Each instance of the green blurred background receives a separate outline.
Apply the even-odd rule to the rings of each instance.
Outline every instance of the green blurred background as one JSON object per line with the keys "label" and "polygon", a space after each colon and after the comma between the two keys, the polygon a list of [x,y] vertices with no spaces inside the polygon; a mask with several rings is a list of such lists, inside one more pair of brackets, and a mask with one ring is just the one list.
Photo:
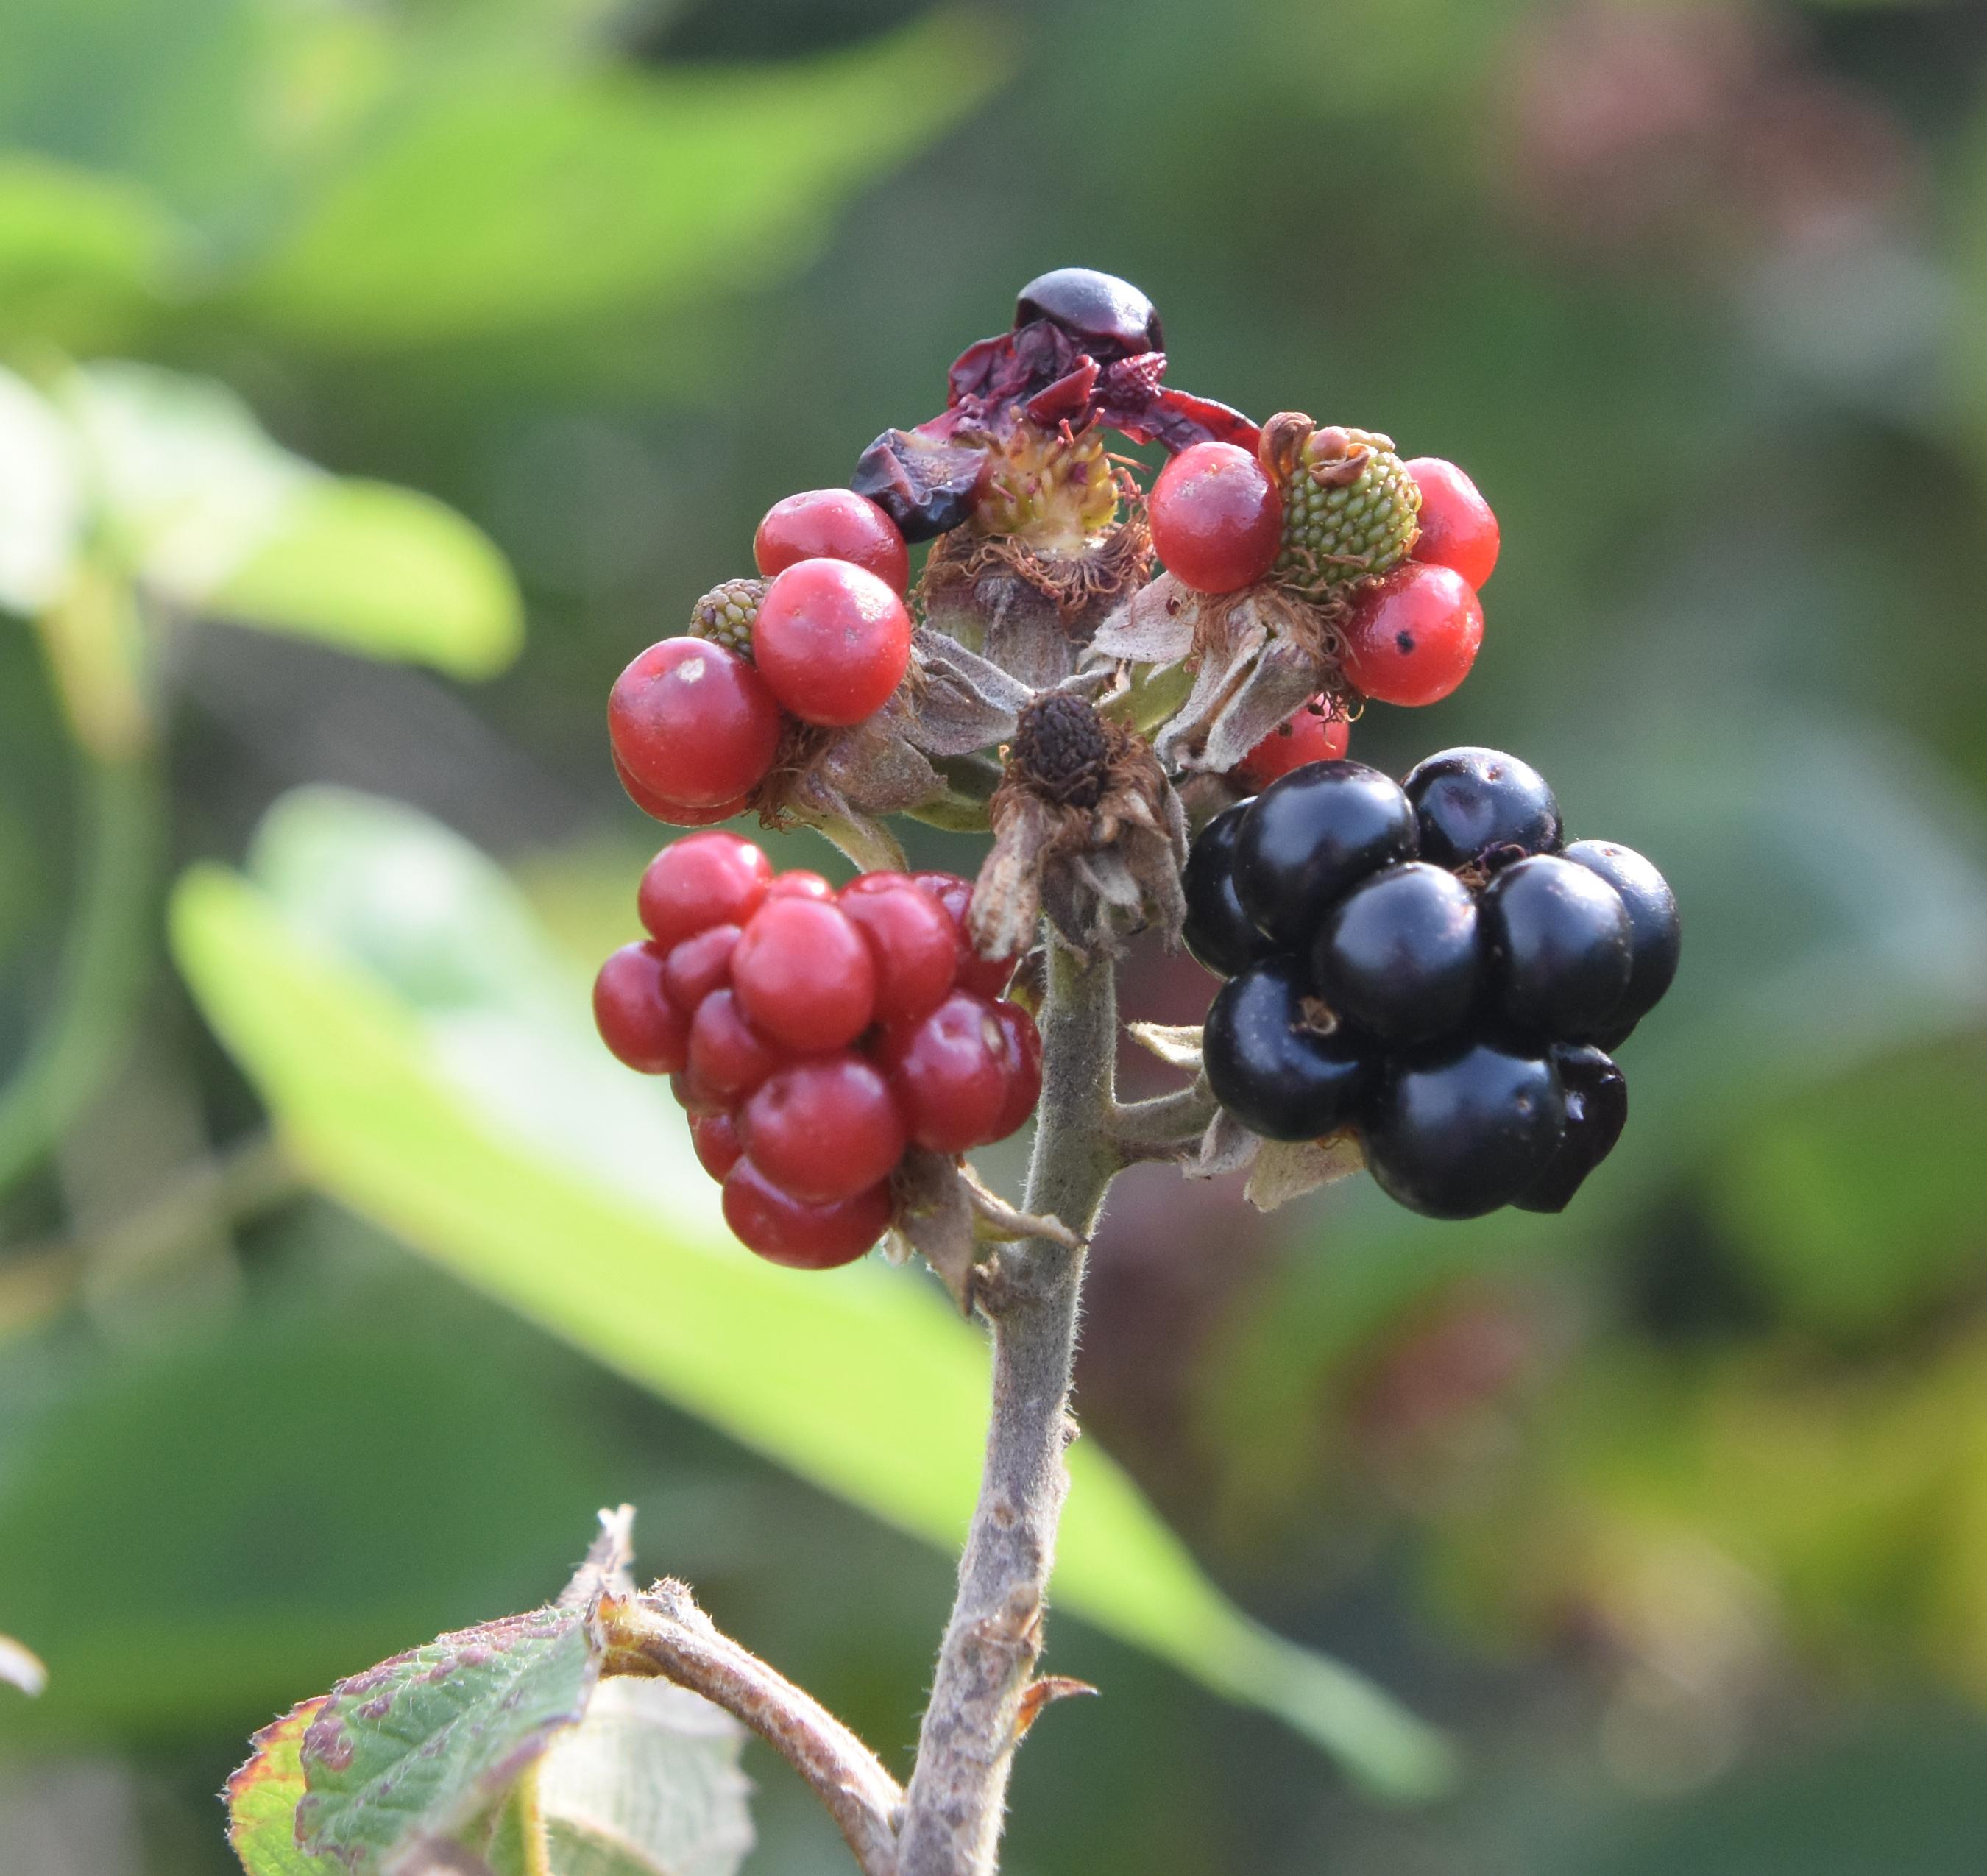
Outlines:
{"label": "green blurred background", "polygon": [[[740,1308],[701,1411],[508,1284],[442,1215],[465,1179],[409,1139],[397,1172],[334,1152],[342,1030],[218,915],[235,883],[194,864],[245,864],[303,950],[362,968],[451,1088],[648,1183],[651,1217],[693,1237],[708,1210],[661,1105],[633,1109],[584,1044],[585,977],[632,930],[632,881],[656,836],[613,785],[600,724],[612,674],[747,558],[754,520],[781,493],[842,479],[870,437],[936,407],[946,365],[1044,267],[1085,262],[1139,281],[1164,313],[1176,383],[1262,413],[1294,406],[1462,461],[1500,511],[1506,542],[1473,681],[1432,711],[1369,713],[1354,753],[1395,769],[1447,743],[1510,746],[1552,777],[1577,831],[1629,841],[1670,872],[1689,933],[1677,991],[1626,1052],[1634,1124],[1569,1215],[1431,1226],[1354,1184],[1268,1218],[1152,1169],[1122,1185],[1097,1253],[1079,1388],[1083,1419],[1238,1604],[1359,1667],[1452,1733],[1465,1770],[1437,1803],[1376,1805],[1295,1734],[1064,1615],[1049,1661],[1106,1695],[1047,1716],[1020,1761],[1008,1862],[1015,1872],[1758,1876],[1976,1871],[1987,1836],[1987,10],[1971,4],[1557,5],[1517,0],[1058,0],[957,7],[759,0],[11,0],[0,12],[0,1617],[52,1671],[37,1703],[0,1685],[0,1873],[17,1876],[217,1876],[232,1868],[213,1793],[272,1712],[395,1648],[548,1594],[603,1503],[636,1501],[644,1566],[690,1577],[717,1618],[849,1717],[902,1770],[950,1584],[946,1557],[852,1508],[847,1483],[745,1426],[767,1362],[836,1413],[833,1308],[806,1358]],[[775,1760],[754,1756],[762,1876],[845,1868],[839,1843]],[[1195,1017],[1209,986],[1189,965],[1138,959],[1132,1013]],[[313,1150],[270,1146],[269,1102]]]}

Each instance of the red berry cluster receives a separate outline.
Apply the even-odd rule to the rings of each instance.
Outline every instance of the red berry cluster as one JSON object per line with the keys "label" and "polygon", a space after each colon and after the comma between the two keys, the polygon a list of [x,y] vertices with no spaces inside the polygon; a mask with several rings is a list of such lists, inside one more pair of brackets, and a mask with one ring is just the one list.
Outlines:
{"label": "red berry cluster", "polygon": [[897,527],[877,505],[846,489],[806,491],[778,502],[761,523],[754,542],[757,567],[768,582],[751,626],[750,655],[689,635],[667,639],[642,652],[622,672],[609,697],[609,723],[615,764],[629,795],[649,815],[675,825],[705,826],[744,811],[777,761],[788,720],[832,729],[858,724],[882,708],[904,678],[911,656],[908,549]]}
{"label": "red berry cluster", "polygon": [[[1360,695],[1398,706],[1425,706],[1449,696],[1469,673],[1481,643],[1484,619],[1477,595],[1496,562],[1500,537],[1495,515],[1469,477],[1453,463],[1422,457],[1404,465],[1419,492],[1418,529],[1407,560],[1383,576],[1355,584],[1339,625],[1344,680]],[[1270,578],[1284,539],[1284,506],[1276,484],[1257,456],[1233,443],[1206,441],[1182,450],[1162,468],[1149,498],[1149,515],[1155,551],[1169,572],[1186,587],[1211,595],[1234,592]],[[1242,779],[1255,789],[1307,761],[1342,758],[1349,741],[1344,719],[1332,722],[1327,700],[1317,700],[1258,746],[1242,765]]]}
{"label": "red berry cluster", "polygon": [[892,1221],[891,1176],[909,1146],[953,1156],[1014,1133],[1034,1110],[1041,1091],[1041,1041],[1029,1014],[1002,996],[1014,962],[980,958],[963,931],[970,882],[947,873],[867,872],[836,892],[818,874],[798,870],[777,876],[761,848],[726,832],[701,832],[665,847],[644,872],[636,903],[649,938],[617,950],[601,968],[593,991],[597,1026],[610,1051],[631,1068],[673,1076],[701,1164],[723,1185],[725,1218],[740,1240],[771,1261],[821,1269],[852,1261],[876,1241]]}

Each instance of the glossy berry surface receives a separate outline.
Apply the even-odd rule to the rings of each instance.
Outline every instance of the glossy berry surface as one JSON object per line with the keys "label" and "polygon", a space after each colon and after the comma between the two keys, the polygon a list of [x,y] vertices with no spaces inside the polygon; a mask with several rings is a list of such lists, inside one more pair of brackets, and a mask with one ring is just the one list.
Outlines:
{"label": "glossy berry surface", "polygon": [[778,875],[769,885],[767,894],[767,899],[798,899],[825,903],[833,902],[837,896],[834,888],[823,876],[809,870],[797,869]]}
{"label": "glossy berry surface", "polygon": [[1073,267],[1054,269],[1037,276],[1020,290],[1014,320],[1017,328],[1038,319],[1048,319],[1078,339],[1118,353],[1132,354],[1162,349],[1161,323],[1152,302],[1140,289],[1122,278],[1091,268]]}
{"label": "glossy berry surface", "polygon": [[1451,694],[1468,675],[1481,643],[1484,622],[1479,602],[1464,579],[1449,568],[1411,562],[1355,597],[1344,624],[1342,666],[1348,680],[1362,694],[1388,704],[1411,707],[1430,705]]}
{"label": "glossy berry surface", "polygon": [[1352,889],[1334,908],[1321,930],[1311,953],[1311,977],[1318,994],[1338,1014],[1375,1039],[1392,1045],[1410,1045],[1447,1034],[1462,1024],[1477,1002],[1481,973],[1476,896],[1451,872],[1425,862],[1409,862],[1385,867]]}
{"label": "glossy berry surface", "polygon": [[1541,1173],[1513,1203],[1520,1209],[1550,1213],[1564,1210],[1589,1175],[1604,1161],[1618,1141],[1628,1119],[1628,1085],[1618,1067],[1598,1048],[1562,1044],[1554,1047],[1550,1058],[1560,1079],[1567,1107],[1563,1139]]}
{"label": "glossy berry surface", "polygon": [[923,1021],[888,1034],[878,1054],[889,1075],[913,1141],[933,1151],[955,1155],[993,1140],[1007,1110],[1014,1047],[990,1001],[967,992],[955,990]]}
{"label": "glossy berry surface", "polygon": [[1467,865],[1505,849],[1528,855],[1557,852],[1564,835],[1558,801],[1541,774],[1529,764],[1500,751],[1467,745],[1439,752],[1415,765],[1402,784],[1417,815],[1422,856],[1439,866]]}
{"label": "glossy berry surface", "polygon": [[1405,466],[1420,491],[1419,532],[1411,552],[1414,561],[1448,567],[1462,576],[1473,590],[1480,590],[1494,569],[1500,548],[1500,528],[1495,515],[1470,477],[1456,464],[1436,457],[1412,458]]}
{"label": "glossy berry surface", "polygon": [[872,1062],[850,1051],[839,1051],[796,1061],[776,1071],[760,1085],[744,1109],[740,1134],[747,1152],[766,1179],[794,1198],[816,1204],[848,1199],[890,1176],[907,1144],[906,1129],[887,1081]]}
{"label": "glossy berry surface", "polygon": [[806,723],[844,727],[862,721],[887,703],[909,669],[911,643],[910,616],[899,594],[874,573],[845,561],[818,558],[799,562],[775,576],[766,590],[753,629],[754,663],[779,705]]}
{"label": "glossy berry surface", "polygon": [[771,1183],[748,1157],[738,1159],[724,1182],[723,1207],[727,1223],[742,1243],[771,1262],[796,1268],[818,1270],[836,1267],[854,1261],[873,1245],[889,1227],[892,1204],[887,1185],[879,1184],[852,1198],[828,1204],[811,1204],[794,1198]]}
{"label": "glossy berry surface", "polygon": [[669,952],[664,967],[664,981],[670,997],[679,1010],[692,1013],[710,993],[729,984],[730,958],[741,933],[737,925],[727,924],[713,926],[682,941]]}
{"label": "glossy berry surface", "polygon": [[960,961],[960,935],[949,914],[933,896],[905,875],[896,875],[889,885],[864,886],[860,879],[844,889],[838,899],[842,911],[869,945],[876,967],[875,1021],[892,1024],[916,1021],[934,1010],[955,985]]}
{"label": "glossy berry surface", "polygon": [[875,503],[845,488],[798,492],[774,504],[760,523],[754,542],[754,560],[761,575],[770,578],[803,560],[821,558],[844,561],[864,568],[901,595],[909,582],[906,544],[895,523]]}
{"label": "glossy berry surface", "polygon": [[1315,761],[1342,760],[1351,745],[1351,724],[1344,717],[1331,715],[1321,698],[1307,704],[1260,741],[1238,766],[1235,774],[1244,786],[1257,791],[1293,770]]}
{"label": "glossy berry surface", "polygon": [[774,876],[771,862],[759,846],[733,835],[713,832],[690,835],[663,848],[646,866],[636,892],[637,914],[652,937],[666,949],[717,924],[742,926],[763,903]]}
{"label": "glossy berry surface", "polygon": [[1043,1083],[1043,1051],[1041,1036],[1033,1017],[1017,1004],[1003,1000],[994,1002],[992,1007],[1006,1038],[1005,1065],[1007,1088],[1000,1113],[994,1122],[992,1139],[997,1140],[1009,1137],[1024,1124],[1039,1103]]}
{"label": "glossy berry surface", "polygon": [[987,998],[998,998],[1009,984],[1018,960],[1014,957],[989,959],[981,957],[973,948],[967,928],[967,915],[973,891],[972,882],[956,875],[926,872],[913,876],[917,883],[932,893],[953,920],[958,937],[960,950],[956,980],[958,987]]}
{"label": "glossy berry surface", "polygon": [[1203,1038],[1205,1072],[1216,1099],[1247,1126],[1266,1139],[1288,1141],[1316,1139],[1356,1120],[1371,1078],[1368,1066],[1347,1032],[1321,1035],[1310,1024],[1304,1004],[1309,987],[1298,961],[1280,956],[1256,964],[1232,978],[1217,994],[1206,1022]]}
{"label": "glossy berry surface", "polygon": [[693,1148],[700,1165],[712,1179],[721,1183],[742,1155],[743,1148],[734,1115],[729,1110],[692,1116],[690,1129]]}
{"label": "glossy berry surface", "polygon": [[683,1069],[687,1060],[688,1020],[667,996],[664,980],[665,957],[660,946],[650,942],[628,944],[614,953],[602,966],[593,987],[592,1005],[597,1028],[608,1049],[624,1065],[646,1074],[673,1074]]}
{"label": "glossy berry surface", "polygon": [[1624,1034],[1661,998],[1675,978],[1680,957],[1681,926],[1675,896],[1661,873],[1639,852],[1615,842],[1584,840],[1567,846],[1564,857],[1593,872],[1614,889],[1625,905],[1630,920],[1631,964],[1629,985],[1609,1018],[1608,1034]]}
{"label": "glossy berry surface", "polygon": [[781,734],[780,709],[773,691],[754,665],[720,646],[687,636],[663,641],[639,654],[622,672],[609,695],[609,738],[620,770],[648,798],[637,802],[654,814],[651,802],[692,809],[727,806],[755,789],[772,768]]}
{"label": "glossy berry surface", "polygon": [[1566,1122],[1565,1099],[1556,1073],[1547,1060],[1506,1053],[1486,1044],[1473,1042],[1425,1059],[1412,1057],[1392,1065],[1370,1106],[1362,1133],[1369,1169],[1384,1191],[1407,1208],[1435,1218],[1459,1219],[1481,1216],[1514,1201],[1543,1175],[1560,1144]]}
{"label": "glossy berry surface", "polygon": [[1194,591],[1213,594],[1232,592],[1266,576],[1281,545],[1282,505],[1275,486],[1253,454],[1231,444],[1209,442],[1193,444],[1172,458],[1159,472],[1147,506],[1154,551],[1167,572]]}
{"label": "glossy berry surface", "polygon": [[1234,851],[1243,818],[1253,802],[1246,801],[1226,808],[1212,819],[1193,842],[1182,880],[1186,911],[1182,936],[1189,953],[1208,970],[1224,978],[1233,976],[1270,954],[1271,944],[1243,910],[1236,892],[1233,876]]}
{"label": "glossy berry surface", "polygon": [[1631,975],[1631,924],[1626,906],[1613,888],[1590,870],[1560,856],[1540,855],[1520,860],[1497,873],[1484,888],[1480,913],[1501,1013],[1523,1030],[1563,1041],[1584,1038],[1604,1028],[1620,1005]]}
{"label": "glossy berry surface", "polygon": [[647,815],[670,826],[687,828],[707,828],[747,812],[751,806],[750,795],[710,806],[694,807],[666,800],[643,785],[628,770],[617,755],[612,758],[617,778],[630,800]]}
{"label": "glossy berry surface", "polygon": [[1344,761],[1307,766],[1278,780],[1259,795],[1243,819],[1235,845],[1234,877],[1237,899],[1255,925],[1284,950],[1298,950],[1307,944],[1331,904],[1361,879],[1385,865],[1419,857],[1414,810],[1398,787],[1388,777],[1361,763]]}
{"label": "glossy berry surface", "polygon": [[872,952],[859,932],[837,905],[804,897],[771,897],[746,927],[730,960],[733,990],[751,1021],[771,1039],[798,1051],[838,1048],[853,1041],[875,1018],[877,974]]}
{"label": "glossy berry surface", "polygon": [[731,988],[712,992],[698,1007],[690,1025],[687,1070],[695,1105],[735,1102],[742,1100],[788,1060],[788,1054],[758,1030],[747,1017]]}

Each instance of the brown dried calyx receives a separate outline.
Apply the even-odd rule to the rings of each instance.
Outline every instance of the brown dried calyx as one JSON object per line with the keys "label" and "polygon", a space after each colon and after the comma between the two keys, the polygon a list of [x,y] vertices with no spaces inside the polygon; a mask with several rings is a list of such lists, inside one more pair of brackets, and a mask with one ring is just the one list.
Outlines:
{"label": "brown dried calyx", "polygon": [[1032,687],[1043,690],[1061,683],[1074,672],[1085,645],[1100,623],[1149,576],[1153,564],[1149,533],[1141,504],[1132,504],[1120,519],[1071,554],[1049,553],[1026,535],[960,528],[941,538],[933,547],[917,591],[927,624],[967,645]]}
{"label": "brown dried calyx", "polygon": [[995,841],[977,882],[968,920],[974,944],[983,956],[1009,955],[1030,947],[1044,912],[1079,953],[1115,952],[1132,932],[1156,926],[1170,942],[1177,939],[1185,909],[1180,880],[1188,843],[1185,813],[1149,743],[1129,726],[1101,716],[1084,697],[1065,690],[1037,697],[1021,711],[989,814]]}
{"label": "brown dried calyx", "polygon": [[1263,739],[1314,697],[1323,693],[1342,714],[1355,715],[1363,701],[1345,681],[1340,660],[1341,637],[1334,612],[1271,581],[1232,594],[1203,596],[1163,574],[1132,595],[1097,631],[1088,649],[1089,665],[1154,675],[1179,667],[1192,678],[1186,695],[1154,735],[1157,755],[1170,772],[1230,771]]}
{"label": "brown dried calyx", "polygon": [[827,729],[791,722],[772,771],[752,799],[764,824],[771,828],[805,824],[816,828],[865,869],[902,866],[904,855],[882,818],[923,810],[946,794],[946,781],[936,764],[980,751],[1014,734],[1031,692],[1024,685],[942,634],[920,627],[913,634],[912,666],[904,681],[881,711],[849,728]]}

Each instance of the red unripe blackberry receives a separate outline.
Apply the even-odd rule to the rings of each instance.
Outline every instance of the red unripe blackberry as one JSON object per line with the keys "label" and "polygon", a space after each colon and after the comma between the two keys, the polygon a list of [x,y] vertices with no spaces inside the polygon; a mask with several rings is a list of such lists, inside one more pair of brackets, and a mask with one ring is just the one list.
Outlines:
{"label": "red unripe blackberry", "polygon": [[1148,501],[1148,516],[1154,551],[1168,572],[1193,591],[1225,593],[1252,584],[1266,576],[1282,544],[1283,505],[1275,486],[1254,455],[1230,443],[1205,442],[1192,445],[1172,457],[1160,472]]}
{"label": "red unripe blackberry", "polygon": [[612,759],[616,773],[628,796],[643,812],[659,822],[673,827],[690,828],[710,827],[747,812],[751,805],[750,795],[708,807],[692,807],[666,800],[643,786],[616,755]]}
{"label": "red unripe blackberry", "polygon": [[1250,791],[1259,791],[1284,774],[1314,761],[1338,760],[1344,757],[1349,747],[1350,722],[1343,717],[1331,716],[1324,699],[1309,703],[1259,742],[1237,767],[1236,777]]}
{"label": "red unripe blackberry", "polygon": [[1476,595],[1460,574],[1447,567],[1412,562],[1356,596],[1344,623],[1341,663],[1347,680],[1367,697],[1400,706],[1432,704],[1449,695],[1468,675],[1482,641],[1484,618]]}
{"label": "red unripe blackberry", "polygon": [[697,1105],[741,1102],[788,1059],[788,1053],[754,1025],[739,1002],[735,988],[714,990],[700,1003],[690,1023],[687,1070]]}
{"label": "red unripe blackberry", "polygon": [[690,1120],[690,1129],[693,1146],[700,1165],[713,1180],[722,1183],[744,1153],[735,1116],[727,1111],[693,1115]]}
{"label": "red unripe blackberry", "polygon": [[930,894],[901,873],[895,886],[863,887],[860,879],[844,889],[839,901],[843,913],[854,923],[869,946],[877,968],[875,1020],[892,1024],[914,1021],[934,1010],[954,985],[960,960],[959,933],[950,916]]}
{"label": "red unripe blackberry", "polygon": [[946,872],[922,872],[913,876],[914,881],[935,897],[952,920],[958,935],[959,949],[956,987],[990,1000],[1000,998],[1011,979],[1018,959],[1014,957],[990,960],[980,957],[973,946],[967,930],[967,914],[973,892],[973,882]]}
{"label": "red unripe blackberry", "polygon": [[1447,566],[1462,575],[1473,590],[1479,590],[1490,576],[1498,557],[1501,537],[1496,516],[1469,476],[1456,465],[1441,458],[1425,457],[1410,460],[1405,466],[1420,491],[1419,534],[1411,552],[1415,562]]}
{"label": "red unripe blackberry", "polygon": [[909,666],[912,624],[902,599],[886,582],[864,568],[838,559],[810,559],[797,562],[775,577],[767,589],[753,629],[755,667],[781,706],[806,723],[833,727],[853,725],[876,713],[894,693]]}
{"label": "red unripe blackberry", "polygon": [[609,1051],[626,1065],[647,1074],[673,1074],[684,1068],[687,1057],[688,1018],[667,996],[664,979],[664,955],[660,945],[641,941],[621,947],[606,960],[595,977],[592,1001],[597,1027]]}
{"label": "red unripe blackberry", "polygon": [[1014,1047],[991,1001],[962,990],[956,990],[921,1023],[887,1034],[878,1054],[891,1079],[910,1134],[915,1142],[938,1153],[957,1154],[998,1137],[999,1125],[1007,1106]]}
{"label": "red unripe blackberry", "polygon": [[855,926],[837,905],[782,896],[769,900],[746,927],[732,957],[732,985],[744,1010],[768,1038],[795,1050],[811,1051],[839,1048],[853,1041],[875,1018],[877,975],[871,951]]}
{"label": "red unripe blackberry", "polygon": [[729,1112],[731,1104],[724,1097],[703,1085],[691,1067],[687,1066],[682,1071],[669,1077],[672,1096],[693,1121]]}
{"label": "red unripe blackberry", "polygon": [[845,488],[808,491],[789,496],[773,505],[760,524],[753,544],[755,562],[761,575],[771,578],[802,560],[822,557],[849,562],[866,569],[901,595],[909,586],[909,558],[904,538],[893,521],[875,503]]}
{"label": "red unripe blackberry", "polygon": [[847,1199],[891,1175],[907,1144],[906,1129],[888,1081],[874,1064],[853,1052],[845,1051],[805,1058],[775,1072],[755,1091],[742,1112],[740,1136],[754,1163],[768,1181],[795,1198],[815,1204]]}
{"label": "red unripe blackberry", "polygon": [[713,832],[695,834],[672,842],[652,859],[643,875],[637,893],[637,914],[652,936],[666,950],[698,933],[718,925],[743,926],[758,909],[774,877],[771,862],[761,848],[735,835]]}
{"label": "red unripe blackberry", "polygon": [[683,1011],[693,1013],[710,993],[729,984],[730,956],[741,933],[739,926],[728,924],[709,927],[670,950],[664,966],[664,984],[672,1001]]}
{"label": "red unripe blackberry", "polygon": [[835,889],[824,876],[811,870],[798,869],[778,875],[768,889],[767,897],[771,899],[795,899],[828,903],[835,898]]}
{"label": "red unripe blackberry", "polygon": [[872,1247],[889,1226],[893,1206],[887,1182],[841,1202],[815,1206],[794,1199],[772,1184],[747,1156],[737,1160],[724,1181],[723,1205],[727,1223],[742,1243],[771,1262],[796,1268],[828,1269],[852,1263]]}
{"label": "red unripe blackberry", "polygon": [[638,655],[617,678],[608,704],[610,741],[621,771],[654,801],[692,808],[709,808],[734,802],[755,789],[772,767],[781,735],[780,709],[774,691],[748,662],[720,646],[687,636],[662,641]]}
{"label": "red unripe blackberry", "polygon": [[1004,1139],[1023,1125],[1034,1110],[1041,1097],[1043,1078],[1041,1038],[1034,1018],[1018,1004],[1003,1000],[993,1004],[994,1011],[1004,1032],[1007,1042],[1007,1093],[1000,1112],[994,1123],[993,1140]]}

